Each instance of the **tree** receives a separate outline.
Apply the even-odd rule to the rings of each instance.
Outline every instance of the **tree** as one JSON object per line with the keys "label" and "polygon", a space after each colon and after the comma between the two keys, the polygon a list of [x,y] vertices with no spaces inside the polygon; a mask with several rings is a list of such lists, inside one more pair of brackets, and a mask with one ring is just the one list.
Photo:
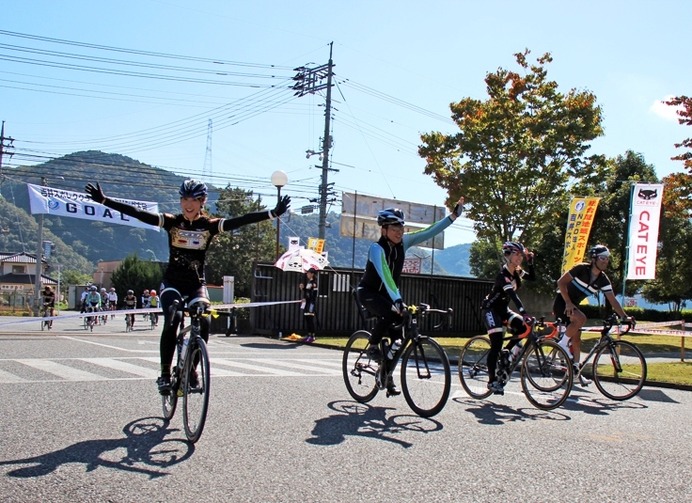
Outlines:
{"label": "tree", "polygon": [[158,289],[163,277],[162,266],[158,263],[140,260],[135,253],[125,258],[120,265],[113,273],[111,277],[111,281],[116,290],[120,302],[124,298],[128,289],[132,289],[135,294],[139,297],[139,293],[146,289]]}
{"label": "tree", "polygon": [[[679,96],[663,102],[666,104],[675,107],[681,107],[677,110],[678,120],[679,124],[691,126],[692,124],[692,98],[685,96]],[[682,160],[686,169],[692,174],[692,151],[688,151],[671,158],[673,160]],[[688,138],[679,143],[674,144],[676,148],[683,148],[692,149],[692,138]]]}
{"label": "tree", "polygon": [[423,134],[419,154],[426,159],[425,173],[433,175],[435,182],[449,192],[449,204],[463,194],[468,204],[467,216],[476,222],[474,228],[479,238],[490,242],[520,240],[529,246],[549,228],[567,205],[569,198],[568,185],[575,177],[585,182],[598,179],[604,164],[603,156],[586,156],[590,141],[603,134],[601,109],[592,93],[573,89],[565,94],[559,92],[557,82],[548,80],[545,65],[553,61],[549,53],[541,56],[533,66],[527,62],[528,50],[514,55],[522,74],[500,68],[496,72],[487,74],[485,80],[489,97],[485,102],[468,97],[450,105],[452,117],[461,132],[448,135],[438,132]]}
{"label": "tree", "polygon": [[[207,253],[206,264],[206,277],[209,284],[222,284],[224,274],[234,276],[234,287],[236,296],[250,296],[250,288],[252,283],[253,265],[254,261],[275,261],[275,232],[273,224],[267,220],[256,224],[244,226],[232,232],[225,232],[218,235],[212,243]],[[224,217],[239,216],[247,213],[266,209],[260,198],[253,200],[253,192],[227,186],[221,191],[217,205],[217,215]]]}

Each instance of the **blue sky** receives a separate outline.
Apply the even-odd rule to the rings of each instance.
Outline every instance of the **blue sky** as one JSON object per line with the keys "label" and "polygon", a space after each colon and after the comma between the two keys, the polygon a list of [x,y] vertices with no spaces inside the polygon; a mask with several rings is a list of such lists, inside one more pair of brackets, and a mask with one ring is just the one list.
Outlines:
{"label": "blue sky", "polygon": [[[315,2],[202,0],[195,2],[172,0],[120,0],[116,2],[26,0],[5,8],[0,24],[0,119],[5,121],[5,135],[14,137],[15,156],[3,165],[20,165],[80,150],[97,149],[121,154],[180,174],[207,178],[217,185],[241,186],[269,198],[277,193],[269,178],[276,169],[286,171],[289,181],[283,192],[294,196],[294,209],[317,197],[321,171],[317,157],[306,158],[306,150],[320,150],[324,126],[324,94],[294,98],[286,88],[296,66],[327,64],[331,41],[337,86],[333,90],[331,166],[339,171],[328,174],[335,189],[434,205],[442,204],[447,194],[423,173],[424,162],[416,155],[420,132],[457,130],[449,118],[449,104],[465,97],[486,98],[483,78],[498,68],[516,69],[513,54],[528,48],[534,57],[550,51],[554,59],[547,72],[564,93],[573,88],[594,92],[604,112],[605,136],[593,142],[592,152],[616,157],[629,149],[642,154],[660,177],[682,170],[682,163],[669,160],[677,153],[674,144],[692,135],[678,123],[670,108],[657,105],[669,95],[691,95],[692,2],[686,1],[444,1],[335,1]],[[462,219],[445,233],[447,245],[474,241],[470,221]],[[117,74],[61,68],[57,64],[117,70]],[[124,76],[123,71],[138,72],[141,76]],[[184,81],[168,80],[174,74]]]}

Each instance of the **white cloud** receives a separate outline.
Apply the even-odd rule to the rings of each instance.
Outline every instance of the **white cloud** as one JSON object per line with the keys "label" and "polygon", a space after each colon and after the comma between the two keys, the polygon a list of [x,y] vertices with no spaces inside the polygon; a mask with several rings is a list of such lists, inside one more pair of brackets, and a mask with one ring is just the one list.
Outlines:
{"label": "white cloud", "polygon": [[658,116],[666,120],[674,121],[678,120],[677,110],[682,110],[682,106],[675,107],[665,104],[664,102],[669,100],[675,96],[670,95],[665,97],[661,100],[657,100],[653,102],[649,109],[653,113]]}

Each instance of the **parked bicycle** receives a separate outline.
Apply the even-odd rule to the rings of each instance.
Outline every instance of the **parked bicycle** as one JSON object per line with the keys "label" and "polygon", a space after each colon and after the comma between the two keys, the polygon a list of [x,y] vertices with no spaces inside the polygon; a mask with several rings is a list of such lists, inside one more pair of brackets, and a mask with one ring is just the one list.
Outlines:
{"label": "parked bicycle", "polygon": [[162,396],[163,415],[166,420],[170,420],[174,415],[179,397],[183,399],[183,421],[185,433],[188,440],[193,443],[199,440],[206,421],[209,400],[210,386],[210,366],[208,353],[205,342],[201,335],[201,317],[209,314],[207,303],[199,302],[187,307],[176,300],[171,307],[171,324],[176,316],[182,317],[183,313],[189,314],[191,323],[186,327],[180,329],[177,338],[177,359],[171,373],[171,393]]}
{"label": "parked bicycle", "polygon": [[[531,332],[525,337],[517,355],[512,358],[507,350],[502,351],[497,363],[497,378],[503,386],[509,381],[515,370],[520,369],[521,385],[526,398],[536,407],[545,410],[554,409],[562,405],[569,395],[573,380],[573,370],[568,353],[548,336],[556,332],[555,324],[547,323],[542,319],[530,321]],[[459,357],[458,373],[462,386],[471,397],[478,399],[487,398],[493,392],[488,387],[489,378],[487,363],[487,357],[490,350],[490,339],[486,334],[471,338],[464,346]],[[504,337],[505,342],[514,337]]]}
{"label": "parked bicycle", "polygon": [[[403,393],[407,403],[415,413],[423,417],[430,417],[439,413],[444,407],[449,396],[451,385],[451,374],[449,360],[441,345],[432,338],[418,332],[418,318],[430,313],[439,313],[451,316],[451,310],[432,309],[426,304],[407,306],[402,322],[394,328],[402,330],[402,341],[400,347],[390,348],[392,343],[388,338],[383,338],[380,349],[384,359],[380,361],[371,360],[367,353],[370,335],[369,331],[361,330],[357,331],[349,338],[344,351],[342,363],[343,375],[348,392],[357,402],[364,403],[371,401],[379,391],[385,389],[387,381],[394,374],[397,364],[401,358],[401,384]],[[386,358],[392,348],[392,358]]]}
{"label": "parked bicycle", "polygon": [[[620,401],[629,399],[637,395],[643,387],[647,374],[647,365],[644,356],[635,344],[627,341],[620,340],[620,336],[624,335],[637,325],[635,320],[622,320],[614,313],[603,321],[600,340],[591,349],[581,365],[576,377],[583,375],[593,381],[599,391],[605,396],[611,399]],[[616,334],[614,339],[610,333],[614,329]],[[562,323],[558,319],[558,328]],[[587,363],[593,358],[592,364]]]}

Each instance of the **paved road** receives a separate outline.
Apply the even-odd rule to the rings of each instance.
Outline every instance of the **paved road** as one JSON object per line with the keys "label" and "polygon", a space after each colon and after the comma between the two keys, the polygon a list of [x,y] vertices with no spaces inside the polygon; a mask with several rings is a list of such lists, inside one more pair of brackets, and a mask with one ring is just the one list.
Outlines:
{"label": "paved road", "polygon": [[211,336],[210,345],[214,374],[209,418],[202,438],[194,447],[185,443],[180,416],[164,424],[154,384],[158,366],[158,334],[143,329],[127,335],[99,326],[92,335],[66,323],[48,335],[28,329],[13,332],[0,322],[0,501],[166,501],[177,500],[321,502],[370,501],[545,501],[549,500],[648,501],[690,501],[691,392],[646,387],[639,397],[625,403],[610,402],[593,389],[576,389],[564,407],[550,413],[537,410],[526,401],[516,384],[510,384],[507,395],[486,401],[469,400],[456,381],[447,408],[430,420],[413,415],[402,398],[377,397],[368,405],[351,401],[340,377],[340,352],[256,337]]}

